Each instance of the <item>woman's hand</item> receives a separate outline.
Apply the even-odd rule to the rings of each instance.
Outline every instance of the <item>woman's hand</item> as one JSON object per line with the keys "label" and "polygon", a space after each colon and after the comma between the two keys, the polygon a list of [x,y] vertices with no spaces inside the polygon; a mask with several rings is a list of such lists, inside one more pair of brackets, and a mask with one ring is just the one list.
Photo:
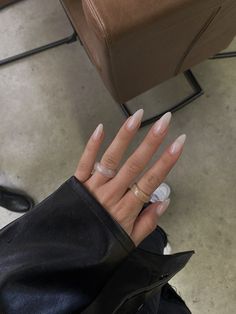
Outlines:
{"label": "woman's hand", "polygon": [[[120,163],[125,152],[139,129],[143,115],[142,108],[126,121],[119,131],[111,144],[105,152],[101,160],[101,165],[112,172],[117,171],[114,177],[110,178],[99,171],[93,171],[99,149],[104,138],[103,124],[99,125],[89,140],[77,168],[75,175],[86,187],[128,234],[136,245],[143,241],[157,226],[159,218],[165,211],[169,204],[169,200],[162,203],[158,202],[150,205],[142,212],[144,201],[131,190],[129,188],[146,167],[148,163],[156,152],[166,136],[171,118],[171,113],[167,113],[158,121],[153,126],[148,133],[143,141],[136,150],[121,167],[118,171]],[[163,181],[169,172],[174,166],[182,152],[186,136],[182,135],[170,146],[169,146],[151,168],[147,170],[141,178],[136,182],[140,193],[145,196],[150,196]]]}

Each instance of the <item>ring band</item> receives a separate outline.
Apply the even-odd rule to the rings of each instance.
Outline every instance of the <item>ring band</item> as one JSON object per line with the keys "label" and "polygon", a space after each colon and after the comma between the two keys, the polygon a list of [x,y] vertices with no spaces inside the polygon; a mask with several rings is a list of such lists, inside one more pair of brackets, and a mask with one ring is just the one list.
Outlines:
{"label": "ring band", "polygon": [[130,189],[139,200],[144,203],[148,203],[150,200],[151,196],[147,194],[140,189],[136,183],[134,183]]}
{"label": "ring band", "polygon": [[94,171],[98,171],[98,172],[106,177],[110,178],[110,179],[114,177],[115,177],[116,173],[116,171],[108,168],[104,166],[99,162],[96,162],[94,167]]}

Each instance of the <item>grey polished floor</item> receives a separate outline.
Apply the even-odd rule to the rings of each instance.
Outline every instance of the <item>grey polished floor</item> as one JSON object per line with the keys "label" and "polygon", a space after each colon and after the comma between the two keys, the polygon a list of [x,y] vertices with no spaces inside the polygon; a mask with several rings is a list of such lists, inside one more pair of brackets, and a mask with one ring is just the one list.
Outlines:
{"label": "grey polished floor", "polygon": [[[236,223],[236,105],[236,58],[218,61],[207,61],[197,66],[193,70],[205,90],[205,95],[194,103],[174,115],[171,130],[166,143],[181,133],[186,133],[188,137],[185,153],[175,169],[169,176],[168,181],[173,191],[170,209],[161,221],[161,225],[168,231],[174,251],[195,249],[196,253],[187,267],[172,281],[195,314],[230,314],[235,313],[236,259],[235,237]],[[106,90],[80,44],[76,42],[49,51],[20,62],[0,68],[0,183],[19,188],[28,192],[38,201],[42,200],[73,173],[88,137],[99,123],[103,121],[107,135],[105,145],[109,143],[124,119],[123,114]],[[28,0],[8,8],[0,12],[0,56],[5,57],[63,37],[72,32],[71,28],[57,0],[46,1]],[[130,104],[134,108],[145,108],[147,114],[156,113],[159,109],[190,91],[183,78],[180,76],[138,98]],[[0,208],[0,226],[3,226],[18,216]],[[143,137],[148,128],[140,131],[129,152],[134,148]],[[236,49],[235,41],[230,49]]]}

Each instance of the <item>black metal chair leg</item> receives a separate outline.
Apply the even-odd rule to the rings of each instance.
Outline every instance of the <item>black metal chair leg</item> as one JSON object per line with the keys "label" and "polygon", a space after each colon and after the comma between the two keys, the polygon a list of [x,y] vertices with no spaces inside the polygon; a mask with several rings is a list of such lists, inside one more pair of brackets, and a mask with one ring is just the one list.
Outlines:
{"label": "black metal chair leg", "polygon": [[[145,120],[142,122],[141,127],[143,127],[150,124],[155,122],[156,121],[162,116],[169,111],[173,113],[181,109],[191,103],[198,98],[204,94],[204,92],[191,70],[187,70],[184,74],[186,78],[193,90],[193,94],[192,95],[188,96],[171,108],[163,112]],[[128,107],[127,104],[120,104],[120,106],[122,110],[127,117],[131,117],[132,113]]]}
{"label": "black metal chair leg", "polygon": [[73,42],[77,40],[77,34],[74,32],[73,34],[60,40],[50,43],[34,49],[30,50],[26,52],[21,53],[17,55],[6,58],[2,60],[0,60],[0,66],[1,66],[17,61],[25,58],[42,52],[64,44],[68,44]]}
{"label": "black metal chair leg", "polygon": [[233,51],[229,52],[225,52],[219,53],[214,56],[210,58],[211,60],[218,59],[233,58],[236,57],[236,51]]}

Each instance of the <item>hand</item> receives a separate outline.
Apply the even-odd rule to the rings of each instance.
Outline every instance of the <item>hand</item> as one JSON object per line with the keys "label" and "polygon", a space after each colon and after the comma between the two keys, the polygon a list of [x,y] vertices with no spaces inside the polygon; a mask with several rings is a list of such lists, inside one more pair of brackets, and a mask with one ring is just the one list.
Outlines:
{"label": "hand", "polygon": [[[119,131],[111,144],[105,152],[101,160],[101,164],[107,168],[117,171],[115,176],[111,179],[96,171],[91,176],[99,149],[104,138],[103,124],[99,125],[89,140],[77,168],[75,175],[110,214],[116,220],[132,239],[136,246],[146,238],[157,226],[159,218],[165,211],[169,204],[169,200],[162,203],[158,202],[150,205],[141,212],[144,204],[129,188],[143,171],[166,136],[171,118],[171,113],[167,113],[158,121],[153,126],[148,133],[143,141],[136,150],[121,167],[118,172],[117,170],[124,154],[138,130],[140,126],[143,115],[142,108],[126,121]],[[138,187],[147,195],[151,195],[162,182],[178,160],[182,152],[186,136],[182,135],[170,146],[169,146],[151,168],[146,171],[137,182]]]}

